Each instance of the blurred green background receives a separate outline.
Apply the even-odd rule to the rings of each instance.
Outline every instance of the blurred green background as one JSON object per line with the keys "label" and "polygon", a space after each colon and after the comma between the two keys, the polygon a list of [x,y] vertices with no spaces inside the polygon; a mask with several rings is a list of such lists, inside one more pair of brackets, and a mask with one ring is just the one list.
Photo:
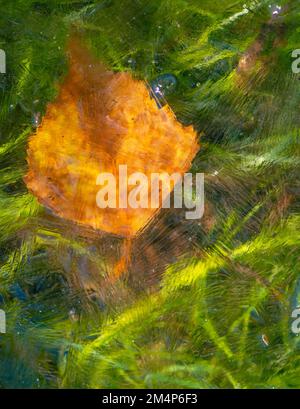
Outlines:
{"label": "blurred green background", "polygon": [[[7,73],[0,76],[0,306],[7,313],[7,334],[0,334],[0,387],[8,388],[298,388],[300,384],[300,338],[291,331],[292,312],[300,303],[300,246],[299,181],[300,75],[292,72],[292,51],[300,47],[300,5],[299,1],[175,0],[43,0],[0,0],[0,48],[6,51]],[[88,296],[84,290],[70,281],[65,263],[78,263],[84,258],[101,267],[102,253],[93,251],[92,244],[76,234],[66,235],[64,222],[53,221],[27,190],[23,180],[26,169],[26,143],[46,110],[47,104],[55,99],[68,67],[65,46],[72,31],[79,32],[95,55],[114,71],[129,71],[135,77],[153,84],[172,78],[173,86],[164,95],[180,122],[194,126],[201,136],[201,148],[193,163],[192,171],[206,173],[205,192],[209,218],[199,225],[189,244],[191,251],[169,265],[152,288],[147,282],[138,292],[124,279],[104,301],[95,296]],[[55,253],[69,255],[55,258]]]}

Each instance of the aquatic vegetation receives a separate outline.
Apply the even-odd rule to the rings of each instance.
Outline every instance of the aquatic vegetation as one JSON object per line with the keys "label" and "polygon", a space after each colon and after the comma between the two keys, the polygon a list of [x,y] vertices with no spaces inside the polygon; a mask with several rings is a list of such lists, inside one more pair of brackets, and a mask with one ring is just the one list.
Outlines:
{"label": "aquatic vegetation", "polygon": [[[299,250],[300,242],[299,191],[299,129],[300,83],[298,74],[292,71],[293,51],[300,48],[299,22],[300,6],[296,1],[177,0],[52,1],[14,0],[0,9],[0,48],[7,52],[7,74],[0,74],[0,309],[6,312],[6,334],[0,334],[0,386],[34,388],[142,388],[299,388],[300,370],[299,337],[292,329],[296,318],[292,315],[299,303]],[[62,149],[80,161],[85,174],[89,169],[85,164],[90,153],[95,161],[99,158],[86,140],[96,136],[94,123],[103,113],[74,104],[70,96],[81,93],[90,102],[97,92],[89,87],[98,81],[104,83],[103,99],[116,95],[121,101],[115,114],[120,121],[143,106],[161,118],[164,114],[181,137],[175,146],[171,135],[162,136],[159,126],[150,145],[146,129],[140,140],[147,149],[156,151],[160,142],[166,146],[170,169],[186,167],[177,160],[193,160],[190,171],[205,173],[205,211],[202,220],[185,221],[179,209],[163,209],[129,245],[123,238],[100,232],[102,221],[95,225],[87,215],[74,213],[76,206],[63,208],[54,186],[43,180],[51,170],[69,202],[73,202],[71,173],[54,167]],[[74,33],[80,35],[89,53],[82,58],[83,65],[93,60],[96,78],[75,68],[76,74],[70,78],[68,46]],[[108,155],[114,148],[115,134],[108,131],[100,151],[107,167],[113,166]],[[129,225],[131,233],[144,225],[150,215],[146,214]],[[164,95],[161,100],[150,99],[157,84]],[[120,138],[130,154],[132,148],[126,132]],[[194,141],[195,131],[201,136],[201,148],[197,151]],[[110,219],[116,234],[122,223]],[[102,63],[104,79],[98,76]],[[84,85],[79,75],[87,75]],[[123,273],[112,276],[112,269]],[[60,104],[65,96],[69,104]]]}

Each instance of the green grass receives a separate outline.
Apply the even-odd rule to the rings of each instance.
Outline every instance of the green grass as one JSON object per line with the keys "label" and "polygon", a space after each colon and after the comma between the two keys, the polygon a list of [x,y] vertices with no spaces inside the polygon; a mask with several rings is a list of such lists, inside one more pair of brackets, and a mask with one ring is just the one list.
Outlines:
{"label": "green grass", "polygon": [[[299,19],[300,7],[295,1],[280,2],[285,8],[280,17],[271,23],[270,1],[157,0],[51,1],[15,0],[2,4],[0,20],[0,47],[7,52],[7,75],[0,75],[0,307],[7,312],[7,334],[0,335],[0,386],[4,388],[20,387],[123,388],[300,388],[299,337],[291,332],[291,312],[300,302],[299,132],[300,78],[291,71],[291,51],[300,47]],[[193,163],[192,171],[206,173],[205,196],[212,228],[207,229],[204,222],[197,226],[190,253],[168,266],[157,287],[135,292],[124,279],[104,306],[87,297],[71,280],[66,267],[69,261],[78,264],[83,259],[101,268],[105,263],[102,256],[92,250],[93,239],[87,240],[72,232],[64,221],[54,223],[49,215],[27,191],[22,179],[26,171],[26,140],[33,130],[32,119],[37,112],[44,113],[48,102],[54,100],[67,69],[67,60],[64,50],[69,34],[75,31],[81,33],[91,50],[113,70],[129,71],[136,77],[151,82],[159,75],[168,73],[177,76],[177,88],[166,98],[181,122],[194,125],[201,135],[201,148]],[[258,38],[262,49],[240,81],[237,66],[240,58]],[[248,13],[242,6],[247,3]]]}

